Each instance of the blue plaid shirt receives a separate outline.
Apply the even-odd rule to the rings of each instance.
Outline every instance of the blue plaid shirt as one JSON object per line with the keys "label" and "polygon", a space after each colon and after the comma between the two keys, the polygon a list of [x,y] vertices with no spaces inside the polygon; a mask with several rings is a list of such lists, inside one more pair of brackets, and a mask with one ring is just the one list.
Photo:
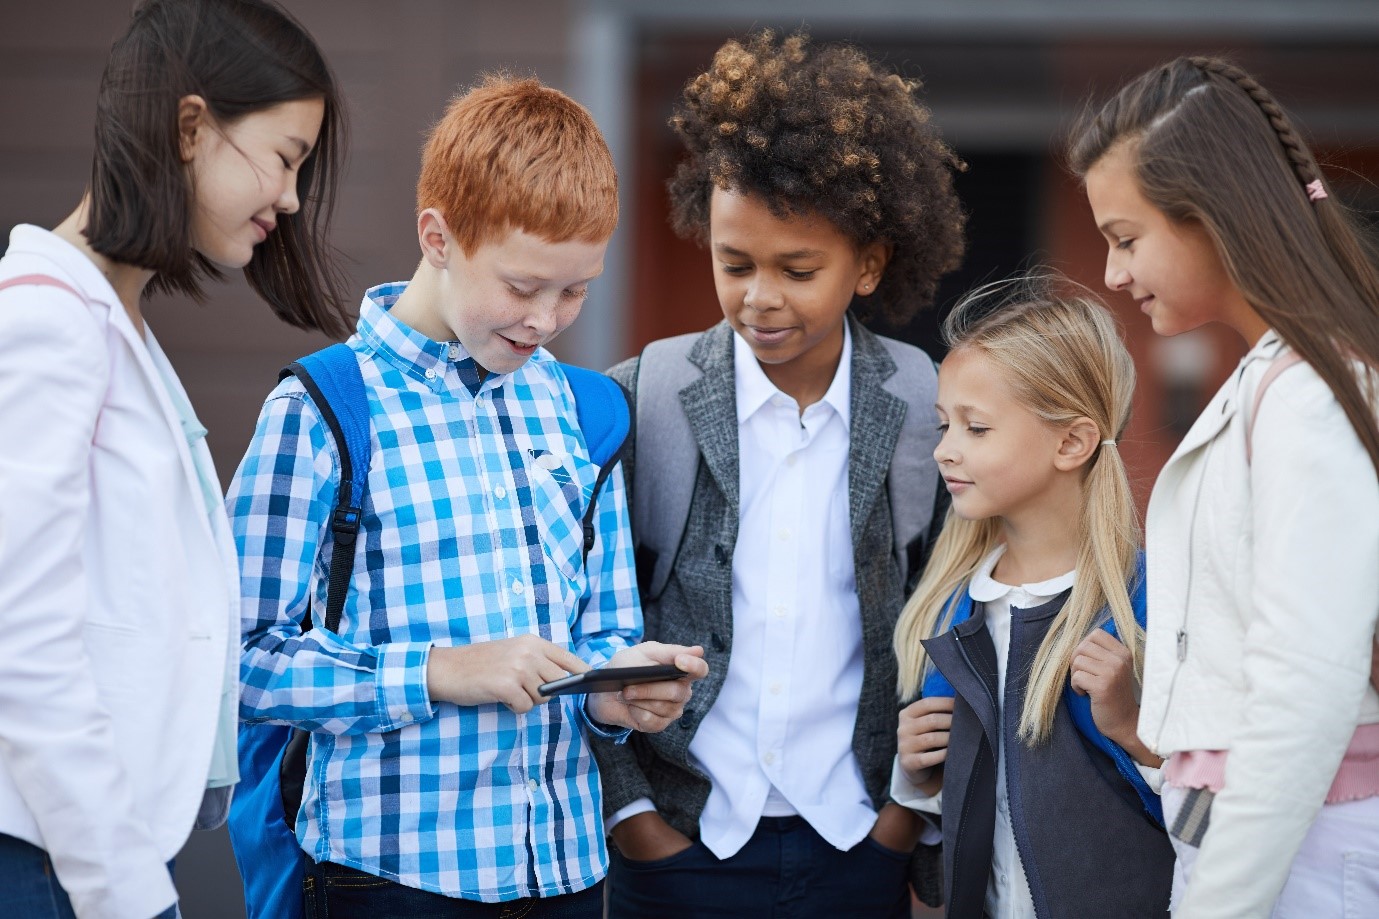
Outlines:
{"label": "blue plaid shirt", "polygon": [[393,318],[388,311],[406,284],[384,284],[366,293],[352,347],[359,356],[371,414],[372,460],[355,564],[338,634],[301,627],[309,608],[323,621],[332,541],[329,526],[340,471],[333,440],[295,376],[270,394],[227,499],[243,567],[241,718],[297,725],[315,732],[296,835],[309,855],[440,894],[488,902],[574,892],[595,884],[607,872],[598,773],[580,726],[603,733],[584,713],[582,696],[562,696],[519,716],[499,704],[461,706],[429,700],[425,673],[430,649],[535,634],[571,649],[595,667],[640,638],[642,627],[621,469],[609,476],[598,502],[596,542],[584,563],[581,520],[598,474],[578,429],[573,398],[558,363],[542,349],[515,373],[479,378],[477,366],[460,344],[434,342]]}

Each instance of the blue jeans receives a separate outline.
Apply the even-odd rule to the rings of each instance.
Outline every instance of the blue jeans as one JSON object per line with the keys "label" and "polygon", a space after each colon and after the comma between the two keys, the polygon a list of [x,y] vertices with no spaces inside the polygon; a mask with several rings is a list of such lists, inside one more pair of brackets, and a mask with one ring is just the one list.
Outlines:
{"label": "blue jeans", "polygon": [[542,898],[528,898],[497,903],[489,903],[453,898],[407,886],[344,866],[328,862],[309,866],[304,885],[306,919],[603,919],[604,882],[576,893]]}
{"label": "blue jeans", "polygon": [[907,883],[908,853],[894,852],[866,838],[848,851],[839,851],[816,833],[803,818],[797,817],[762,818],[754,834],[739,852],[721,861],[699,841],[683,852],[653,862],[631,861],[614,851],[608,880],[610,897],[609,919],[730,919],[761,916],[782,919],[909,919],[910,899]]}
{"label": "blue jeans", "polygon": [[[0,891],[2,891],[7,915],[35,919],[75,919],[75,914],[67,894],[58,881],[50,858],[44,850],[12,836],[0,833]],[[175,919],[177,914],[175,904],[154,919]],[[168,867],[171,875],[173,866],[170,861]]]}

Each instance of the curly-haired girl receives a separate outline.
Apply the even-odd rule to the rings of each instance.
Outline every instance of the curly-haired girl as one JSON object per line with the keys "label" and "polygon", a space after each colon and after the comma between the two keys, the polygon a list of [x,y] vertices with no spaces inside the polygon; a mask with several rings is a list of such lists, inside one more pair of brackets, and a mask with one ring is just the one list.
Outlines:
{"label": "curly-haired girl", "polygon": [[917,348],[873,335],[849,313],[877,313],[902,322],[931,300],[939,277],[957,266],[963,251],[963,219],[950,176],[961,164],[940,138],[916,94],[919,85],[887,71],[852,46],[812,46],[806,36],[763,32],[722,46],[708,71],[690,81],[672,123],[689,152],[669,186],[676,230],[708,246],[724,321],[703,333],[659,342],[611,371],[637,398],[638,422],[629,475],[648,638],[704,645],[711,669],[675,729],[599,751],[614,852],[610,876],[612,916],[764,916],[788,907],[800,916],[908,917],[906,870],[921,830],[916,817],[886,798],[898,713],[890,635],[928,538],[938,492],[932,453],[937,431],[934,363]]}

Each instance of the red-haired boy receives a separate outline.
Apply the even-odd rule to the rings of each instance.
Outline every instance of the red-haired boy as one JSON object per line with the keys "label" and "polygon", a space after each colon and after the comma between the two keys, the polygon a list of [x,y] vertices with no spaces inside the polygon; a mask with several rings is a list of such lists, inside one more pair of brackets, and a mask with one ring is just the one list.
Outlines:
{"label": "red-haired boy", "polygon": [[243,565],[243,718],[295,725],[314,732],[297,838],[312,861],[307,903],[334,917],[499,916],[522,900],[521,916],[601,916],[605,861],[598,775],[584,732],[624,738],[629,729],[659,731],[680,715],[690,687],[683,681],[646,684],[621,693],[543,699],[539,684],[596,666],[676,663],[696,678],[708,672],[698,649],[638,642],[642,631],[622,475],[616,469],[599,495],[595,543],[584,560],[581,520],[598,474],[578,429],[570,386],[545,346],[576,318],[617,220],[616,174],[606,146],[587,111],[562,94],[533,80],[492,79],[453,102],[426,142],[418,191],[418,234],[422,258],[410,282],[384,284],[367,291],[353,339],[370,403],[372,462],[353,579],[338,633],[301,627],[308,608],[326,596],[331,512],[339,470],[329,433],[295,376],[271,393],[228,498]]}

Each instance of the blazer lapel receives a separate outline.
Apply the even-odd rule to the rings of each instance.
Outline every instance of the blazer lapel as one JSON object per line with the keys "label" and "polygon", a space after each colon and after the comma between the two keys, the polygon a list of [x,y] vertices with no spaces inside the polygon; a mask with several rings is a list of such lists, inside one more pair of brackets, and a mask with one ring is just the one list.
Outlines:
{"label": "blazer lapel", "polygon": [[735,520],[739,507],[739,460],[732,330],[725,321],[708,330],[690,352],[689,360],[703,370],[703,376],[680,391],[680,400],[694,437],[706,465],[728,503]]}
{"label": "blazer lapel", "polygon": [[849,487],[849,513],[854,549],[885,480],[907,407],[904,401],[885,391],[880,384],[896,371],[893,361],[873,335],[849,315],[853,345],[850,408],[850,434],[848,479]]}
{"label": "blazer lapel", "polygon": [[[184,482],[199,507],[203,500],[200,480],[180,418],[168,392],[168,385],[179,385],[168,361],[150,331],[146,339],[137,332],[124,309],[117,304],[110,312],[110,321],[125,340],[157,403],[178,454]],[[198,514],[203,530],[221,552],[221,540],[217,539],[208,515]],[[166,382],[163,370],[169,373]]]}

